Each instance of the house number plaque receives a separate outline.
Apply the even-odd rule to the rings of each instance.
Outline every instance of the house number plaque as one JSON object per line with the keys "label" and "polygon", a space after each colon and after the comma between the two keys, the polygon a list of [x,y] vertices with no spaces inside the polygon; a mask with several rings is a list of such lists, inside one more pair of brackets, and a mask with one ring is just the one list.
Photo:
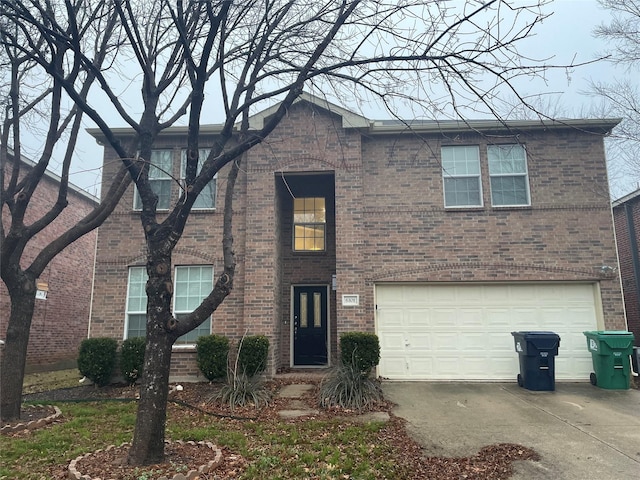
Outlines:
{"label": "house number plaque", "polygon": [[342,295],[342,305],[345,306],[359,306],[359,295],[355,294],[348,294],[346,295]]}

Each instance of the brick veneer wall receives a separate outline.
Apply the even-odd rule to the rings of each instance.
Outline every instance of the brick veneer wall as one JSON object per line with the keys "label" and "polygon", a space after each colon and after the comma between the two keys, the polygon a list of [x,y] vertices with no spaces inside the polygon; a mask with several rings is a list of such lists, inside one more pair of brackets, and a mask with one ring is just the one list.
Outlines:
{"label": "brick veneer wall", "polygon": [[[125,194],[115,211],[99,230],[94,291],[94,300],[90,325],[90,337],[108,336],[122,341],[125,335],[126,301],[128,272],[130,266],[143,266],[146,260],[144,237],[138,212],[133,210],[134,187],[131,187]],[[222,239],[222,224],[225,199],[224,188],[229,168],[225,168],[218,175],[218,188],[215,211],[192,211],[183,238],[175,249],[173,257],[173,267],[183,265],[213,265],[215,279],[223,270]],[[244,263],[244,249],[246,230],[246,177],[242,169],[238,179],[234,201],[234,250],[236,254],[236,271],[234,281],[234,290],[212,317],[212,333],[224,335],[237,342],[243,333],[245,268]],[[199,374],[195,361],[195,350],[178,346],[173,353],[172,380],[184,381],[186,377]],[[170,148],[173,152],[175,177],[179,177],[179,160],[184,141],[172,137],[159,141],[157,148]],[[107,179],[118,166],[118,161],[113,151],[105,148],[104,174]],[[178,190],[172,188],[172,201],[177,200]],[[202,147],[214,140],[204,137]]]}
{"label": "brick veneer wall", "polygon": [[[390,281],[453,282],[473,281],[496,282],[531,281],[586,281],[600,284],[605,328],[623,328],[624,322],[618,279],[614,274],[602,275],[600,266],[616,266],[616,257],[607,185],[602,137],[569,131],[520,132],[516,140],[526,145],[532,206],[515,208],[492,207],[486,154],[489,137],[469,134],[458,135],[454,140],[439,135],[404,138],[378,136],[366,140],[363,146],[365,195],[362,203],[365,235],[367,294],[372,295],[375,283]],[[445,209],[439,153],[441,145],[480,145],[484,207],[464,209]],[[500,143],[516,143],[514,139],[500,137]]]}
{"label": "brick veneer wall", "polygon": [[[236,339],[244,333],[266,335],[271,343],[268,373],[290,365],[290,285],[300,282],[327,283],[335,272],[338,290],[330,292],[331,351],[335,354],[340,333],[353,330],[375,331],[375,284],[386,282],[491,282],[580,281],[597,285],[601,294],[603,328],[618,329],[625,326],[618,276],[601,272],[602,265],[615,266],[617,261],[608,195],[602,137],[572,129],[517,133],[517,137],[463,133],[448,137],[441,134],[371,135],[342,127],[340,116],[301,102],[290,108],[287,116],[265,142],[246,153],[237,187],[234,224],[234,234],[238,265],[234,291],[213,316],[213,331]],[[92,334],[123,338],[127,267],[144,262],[143,240],[137,214],[131,210],[133,191],[124,198],[115,216],[100,230]],[[332,175],[335,189],[335,226],[328,227],[335,240],[335,251],[303,261],[290,254],[291,216],[282,176],[305,174],[301,182],[313,185],[313,174]],[[489,137],[501,143],[524,142],[527,152],[532,206],[515,208],[491,207],[486,149]],[[480,145],[484,204],[482,208],[444,209],[440,149],[443,144]],[[194,213],[174,256],[174,264],[213,263],[215,272],[221,269],[220,239],[225,171],[219,175],[218,210],[214,213]],[[167,136],[156,146],[174,148],[178,158],[181,138]],[[173,370],[189,371],[189,352],[181,351]],[[339,300],[343,294],[359,294],[360,306],[343,306]],[[111,159],[107,151],[105,169]]]}
{"label": "brick veneer wall", "polygon": [[[46,300],[37,300],[31,326],[26,368],[28,372],[35,371],[75,367],[79,344],[87,335],[90,305],[93,262],[95,251],[96,231],[82,237],[73,243],[52,260],[43,273],[39,280],[48,284],[49,291]],[[45,246],[89,213],[96,203],[92,196],[70,189],[68,196],[69,204],[54,222],[36,235],[26,248],[20,265],[25,268]],[[57,200],[58,184],[55,179],[45,176],[35,191],[25,218],[25,223],[29,224],[49,210]],[[10,301],[5,284],[0,281],[0,339],[5,337],[9,319]],[[2,216],[3,225],[7,226],[10,219],[9,212],[3,209]],[[21,169],[31,168],[24,164]],[[5,168],[10,172],[10,165]],[[7,182],[10,174],[5,176]]]}
{"label": "brick veneer wall", "polygon": [[640,345],[640,298],[638,298],[636,279],[634,273],[632,253],[631,237],[626,208],[630,209],[630,214],[635,230],[636,245],[640,245],[640,190],[637,195],[623,203],[616,205],[613,210],[620,267],[620,275],[621,275],[628,330],[634,333],[635,337],[635,345]]}
{"label": "brick veneer wall", "polygon": [[[268,245],[277,241],[276,253],[279,257],[275,263],[281,273],[278,277],[279,293],[267,286],[263,303],[275,305],[274,315],[270,317],[275,335],[279,329],[281,351],[277,355],[276,369],[290,367],[291,286],[295,284],[331,284],[331,274],[337,274],[338,291],[329,290],[330,341],[329,355],[335,358],[337,350],[337,339],[342,331],[354,329],[346,319],[351,312],[341,313],[339,302],[341,284],[345,287],[343,294],[351,290],[347,287],[350,276],[357,283],[362,281],[358,272],[361,253],[357,251],[357,240],[350,238],[341,241],[352,242],[347,253],[352,257],[341,260],[347,267],[341,270],[338,266],[340,235],[352,235],[352,224],[342,230],[338,227],[340,211],[333,212],[334,194],[328,194],[327,252],[321,254],[292,253],[292,218],[289,187],[295,189],[298,195],[313,196],[324,188],[316,178],[334,177],[336,206],[340,200],[338,196],[343,189],[338,186],[339,176],[347,183],[353,180],[351,173],[361,161],[359,132],[342,130],[340,117],[307,104],[297,104],[290,109],[287,115],[265,143],[254,148],[248,154],[248,166],[251,179],[248,183],[249,192],[254,192],[248,203],[262,212],[270,212],[274,203],[279,206],[277,234],[271,234],[273,222],[269,215],[248,216],[247,224],[255,224],[254,234]],[[358,216],[359,204],[351,203],[348,208],[341,211]],[[256,275],[264,274],[265,263],[257,261],[254,268]],[[252,235],[247,235],[248,242],[252,245],[258,240]],[[272,200],[274,188],[278,193],[277,201]],[[294,186],[284,185],[283,176]],[[372,331],[373,323],[364,327]],[[296,173],[304,176],[296,180]],[[342,223],[350,223],[345,218]]]}

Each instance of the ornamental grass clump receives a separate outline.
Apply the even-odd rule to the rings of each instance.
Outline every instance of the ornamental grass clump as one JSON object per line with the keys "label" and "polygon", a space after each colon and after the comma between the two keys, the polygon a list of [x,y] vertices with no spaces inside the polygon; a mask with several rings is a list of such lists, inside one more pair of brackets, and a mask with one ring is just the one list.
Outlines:
{"label": "ornamental grass clump", "polygon": [[370,377],[368,372],[364,375],[356,359],[348,363],[340,362],[323,380],[320,385],[319,404],[322,408],[329,408],[338,407],[349,410],[363,411],[370,409],[383,399],[383,394],[378,381]]}
{"label": "ornamental grass clump", "polygon": [[319,403],[322,408],[340,407],[345,409],[361,411],[372,408],[384,398],[378,381],[371,377],[371,371],[379,363],[379,344],[378,337],[374,334],[362,332],[350,332],[342,335],[340,340],[341,360],[321,382],[319,396]]}
{"label": "ornamental grass clump", "polygon": [[266,369],[269,340],[263,336],[245,336],[240,340],[234,364],[228,371],[227,381],[212,398],[230,406],[232,410],[237,407],[243,407],[252,405],[256,408],[268,405],[271,398],[271,393],[265,385],[265,379],[259,374]]}
{"label": "ornamental grass clump", "polygon": [[263,406],[267,406],[271,398],[271,393],[266,387],[264,377],[260,376],[250,376],[244,372],[240,372],[230,376],[226,384],[224,384],[214,397],[217,401],[230,406],[232,410],[237,407],[253,406],[257,409]]}

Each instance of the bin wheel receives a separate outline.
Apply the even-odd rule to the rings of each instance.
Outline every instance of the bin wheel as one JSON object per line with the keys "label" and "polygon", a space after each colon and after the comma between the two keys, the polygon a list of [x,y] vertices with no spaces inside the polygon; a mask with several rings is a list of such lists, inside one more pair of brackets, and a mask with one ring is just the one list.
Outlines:
{"label": "bin wheel", "polygon": [[597,379],[596,374],[592,372],[590,375],[590,381],[591,385],[597,386]]}
{"label": "bin wheel", "polygon": [[521,374],[518,374],[517,377],[517,383],[519,387],[523,387],[523,382]]}

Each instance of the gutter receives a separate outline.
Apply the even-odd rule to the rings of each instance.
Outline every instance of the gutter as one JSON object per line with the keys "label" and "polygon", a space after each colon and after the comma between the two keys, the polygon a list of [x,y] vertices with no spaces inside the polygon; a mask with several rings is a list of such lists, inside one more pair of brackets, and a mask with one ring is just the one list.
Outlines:
{"label": "gutter", "polygon": [[[467,133],[488,133],[493,132],[511,135],[529,131],[574,130],[579,132],[607,136],[619,123],[621,118],[538,120],[507,120],[503,121],[490,119],[461,121],[455,120],[408,120],[404,121],[390,120],[370,120],[367,125],[363,122],[350,121],[343,116],[343,128],[365,130],[370,135],[399,134],[405,133],[444,134]],[[188,126],[175,126],[165,129],[160,133],[159,137],[176,136],[183,136],[187,134]],[[220,133],[223,128],[222,124],[201,125],[200,135],[215,135]],[[87,132],[100,144],[104,144],[104,136],[100,128],[88,128]],[[135,132],[131,127],[120,127],[111,129],[116,136],[132,136]]]}

